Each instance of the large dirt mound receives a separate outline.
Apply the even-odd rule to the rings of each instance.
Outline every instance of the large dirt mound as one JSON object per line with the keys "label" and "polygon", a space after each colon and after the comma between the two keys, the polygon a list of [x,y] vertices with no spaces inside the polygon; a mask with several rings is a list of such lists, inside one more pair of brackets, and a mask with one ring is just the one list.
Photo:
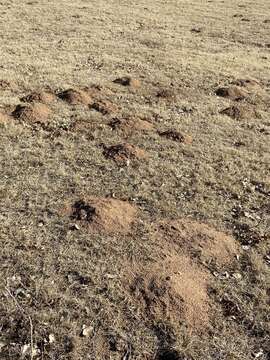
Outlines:
{"label": "large dirt mound", "polygon": [[185,322],[191,331],[200,331],[209,325],[209,310],[210,300],[207,293],[208,277],[206,271],[196,264],[193,264],[190,258],[184,255],[168,256],[161,260],[146,267],[142,267],[134,272],[129,279],[131,297],[136,301],[138,307],[144,312],[147,319],[154,321],[168,321],[172,324]]}
{"label": "large dirt mound", "polygon": [[186,219],[177,219],[179,220],[167,221],[163,221],[158,224],[156,235],[158,241],[165,241],[176,246],[176,248],[199,258],[204,262],[210,263],[214,262],[219,266],[223,266],[229,263],[238,255],[240,250],[238,244],[234,238],[222,232],[217,230],[209,225],[192,220]]}
{"label": "large dirt mound", "polygon": [[134,118],[122,119],[115,118],[110,121],[109,126],[114,130],[119,130],[123,132],[125,134],[130,134],[133,132],[140,131],[145,132],[150,131],[154,128],[153,124],[148,121],[137,118],[133,119]]}
{"label": "large dirt mound", "polygon": [[70,88],[58,94],[58,97],[64,101],[71,105],[88,105],[94,102],[92,98],[88,93],[87,91],[81,89],[75,88]]}
{"label": "large dirt mound", "polygon": [[49,108],[45,105],[40,103],[34,103],[32,104],[28,104],[24,105],[18,104],[15,109],[12,113],[13,117],[20,120],[26,121],[30,123],[46,123],[51,112]]}
{"label": "large dirt mound", "polygon": [[186,144],[191,144],[193,140],[191,136],[183,134],[178,131],[173,129],[171,129],[164,131],[160,131],[159,134],[162,137],[164,137],[170,140]]}
{"label": "large dirt mound", "polygon": [[36,92],[33,92],[21,98],[21,101],[24,102],[28,102],[32,103],[33,102],[37,102],[45,104],[49,104],[53,102],[56,98],[56,97],[52,92],[48,91],[40,91]]}
{"label": "large dirt mound", "polygon": [[125,201],[109,198],[99,198],[91,197],[87,199],[80,200],[74,203],[69,210],[70,217],[76,222],[83,226],[87,226],[89,230],[97,232],[118,233],[128,233],[137,213],[136,207]]}

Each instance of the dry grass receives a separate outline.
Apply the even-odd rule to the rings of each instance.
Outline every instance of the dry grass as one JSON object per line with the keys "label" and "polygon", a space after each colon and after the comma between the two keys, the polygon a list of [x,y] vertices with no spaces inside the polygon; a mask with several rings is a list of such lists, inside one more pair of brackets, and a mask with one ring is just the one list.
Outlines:
{"label": "dry grass", "polygon": [[[0,2],[0,134],[1,172],[0,185],[1,261],[0,360],[13,359],[159,359],[219,360],[269,359],[269,288],[270,167],[269,144],[270,127],[269,114],[270,84],[269,78],[270,14],[268,0],[208,1],[204,0],[128,1],[105,0],[95,1],[10,0]],[[156,241],[153,223],[186,217],[207,223],[233,236],[241,251],[231,262],[223,266],[203,261],[194,252],[188,256],[211,278],[207,291],[212,314],[205,329],[198,334],[181,316],[151,317],[141,309],[124,279],[135,262],[141,270],[162,261],[162,245]],[[84,227],[76,227],[73,220],[63,211],[64,206],[85,198],[113,198],[129,202],[139,209],[136,222],[127,234],[91,233]],[[43,92],[57,95],[68,89],[91,89],[92,84],[97,86],[92,93],[96,106],[76,102],[72,104],[55,97],[46,106],[46,122],[11,116],[22,98],[30,94]],[[126,142],[148,153],[147,161],[138,159],[123,166],[104,156],[104,148]],[[152,124],[148,131],[112,129],[111,124],[118,119],[120,123],[127,119],[141,119]],[[216,95],[216,89],[236,85],[244,90],[245,98],[239,101]],[[254,109],[247,117],[234,118],[220,113],[223,109],[241,104]],[[159,135],[167,131],[188,135],[193,141],[181,142]],[[137,86],[124,86],[113,81],[128,75]],[[260,86],[248,86],[237,79],[251,79],[258,80]],[[158,301],[159,291],[155,289],[152,301]],[[86,325],[88,336],[82,336]]]}

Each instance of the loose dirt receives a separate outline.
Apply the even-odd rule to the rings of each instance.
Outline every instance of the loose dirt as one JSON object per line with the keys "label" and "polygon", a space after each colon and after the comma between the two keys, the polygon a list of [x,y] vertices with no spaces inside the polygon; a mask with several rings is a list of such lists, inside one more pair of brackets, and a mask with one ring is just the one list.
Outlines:
{"label": "loose dirt", "polygon": [[92,103],[93,101],[92,97],[87,93],[87,91],[76,88],[71,88],[59,93],[58,96],[61,99],[71,105],[88,105]]}
{"label": "loose dirt", "polygon": [[92,103],[89,107],[89,108],[94,110],[102,114],[102,115],[106,115],[117,112],[118,111],[118,107],[110,101],[108,100],[102,100]]}
{"label": "loose dirt", "polygon": [[228,98],[232,100],[242,100],[247,98],[248,96],[248,92],[244,89],[237,86],[231,86],[227,87],[222,87],[217,89],[216,91],[216,95],[222,97]]}
{"label": "loose dirt", "polygon": [[176,130],[170,129],[171,130],[161,131],[160,130],[159,135],[168,139],[171,140],[181,143],[187,144],[191,144],[193,140],[191,136],[187,135],[185,135]]}
{"label": "loose dirt", "polygon": [[127,86],[133,88],[139,88],[141,85],[140,81],[131,77],[127,76],[119,78],[118,78],[113,81],[116,84],[118,84],[123,86]]}
{"label": "loose dirt", "polygon": [[15,109],[12,114],[15,119],[17,119],[31,123],[46,123],[51,113],[51,111],[46,105],[39,103],[35,103],[31,104],[23,105],[21,104],[17,105]]}
{"label": "loose dirt", "polygon": [[56,100],[56,96],[52,92],[46,91],[42,91],[38,92],[34,92],[29,94],[25,96],[20,99],[23,102],[28,102],[32,103],[33,102],[37,102],[45,104],[49,104]]}
{"label": "loose dirt", "polygon": [[236,105],[224,109],[220,112],[221,114],[226,115],[234,119],[240,120],[245,119],[255,119],[259,117],[259,115],[255,108],[249,105]]}
{"label": "loose dirt", "polygon": [[112,146],[105,148],[104,152],[103,153],[105,157],[114,160],[117,164],[122,166],[124,165],[128,165],[132,161],[138,161],[146,159],[148,156],[146,152],[144,150],[137,147],[131,144],[127,143],[123,143],[123,144],[112,145]]}
{"label": "loose dirt", "polygon": [[153,130],[154,126],[151,122],[137,118],[132,118],[124,119],[114,118],[109,122],[109,126],[114,130],[119,130],[121,131],[125,134],[130,134],[137,131],[140,132],[147,132]]}

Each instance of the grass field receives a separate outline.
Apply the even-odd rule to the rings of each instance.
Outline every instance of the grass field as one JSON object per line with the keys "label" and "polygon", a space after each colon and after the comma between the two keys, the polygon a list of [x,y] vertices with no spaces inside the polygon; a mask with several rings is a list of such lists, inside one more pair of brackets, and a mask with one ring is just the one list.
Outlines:
{"label": "grass field", "polygon": [[0,359],[80,360],[93,359],[218,360],[270,360],[270,110],[270,5],[268,0],[208,0],[96,0],[8,0],[0,2],[0,170],[0,237],[1,241],[0,292]]}

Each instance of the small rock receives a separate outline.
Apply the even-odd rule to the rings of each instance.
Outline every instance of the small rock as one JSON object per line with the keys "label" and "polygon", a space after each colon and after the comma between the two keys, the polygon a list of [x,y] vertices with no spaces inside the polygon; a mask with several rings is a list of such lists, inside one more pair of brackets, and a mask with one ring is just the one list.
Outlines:
{"label": "small rock", "polygon": [[234,273],[232,276],[237,280],[241,280],[242,279],[242,275],[239,273]]}
{"label": "small rock", "polygon": [[49,334],[48,338],[49,342],[50,343],[54,343],[55,342],[55,338],[54,334]]}
{"label": "small rock", "polygon": [[88,326],[84,325],[83,324],[82,329],[81,335],[84,337],[89,337],[93,332],[94,328],[92,326]]}

